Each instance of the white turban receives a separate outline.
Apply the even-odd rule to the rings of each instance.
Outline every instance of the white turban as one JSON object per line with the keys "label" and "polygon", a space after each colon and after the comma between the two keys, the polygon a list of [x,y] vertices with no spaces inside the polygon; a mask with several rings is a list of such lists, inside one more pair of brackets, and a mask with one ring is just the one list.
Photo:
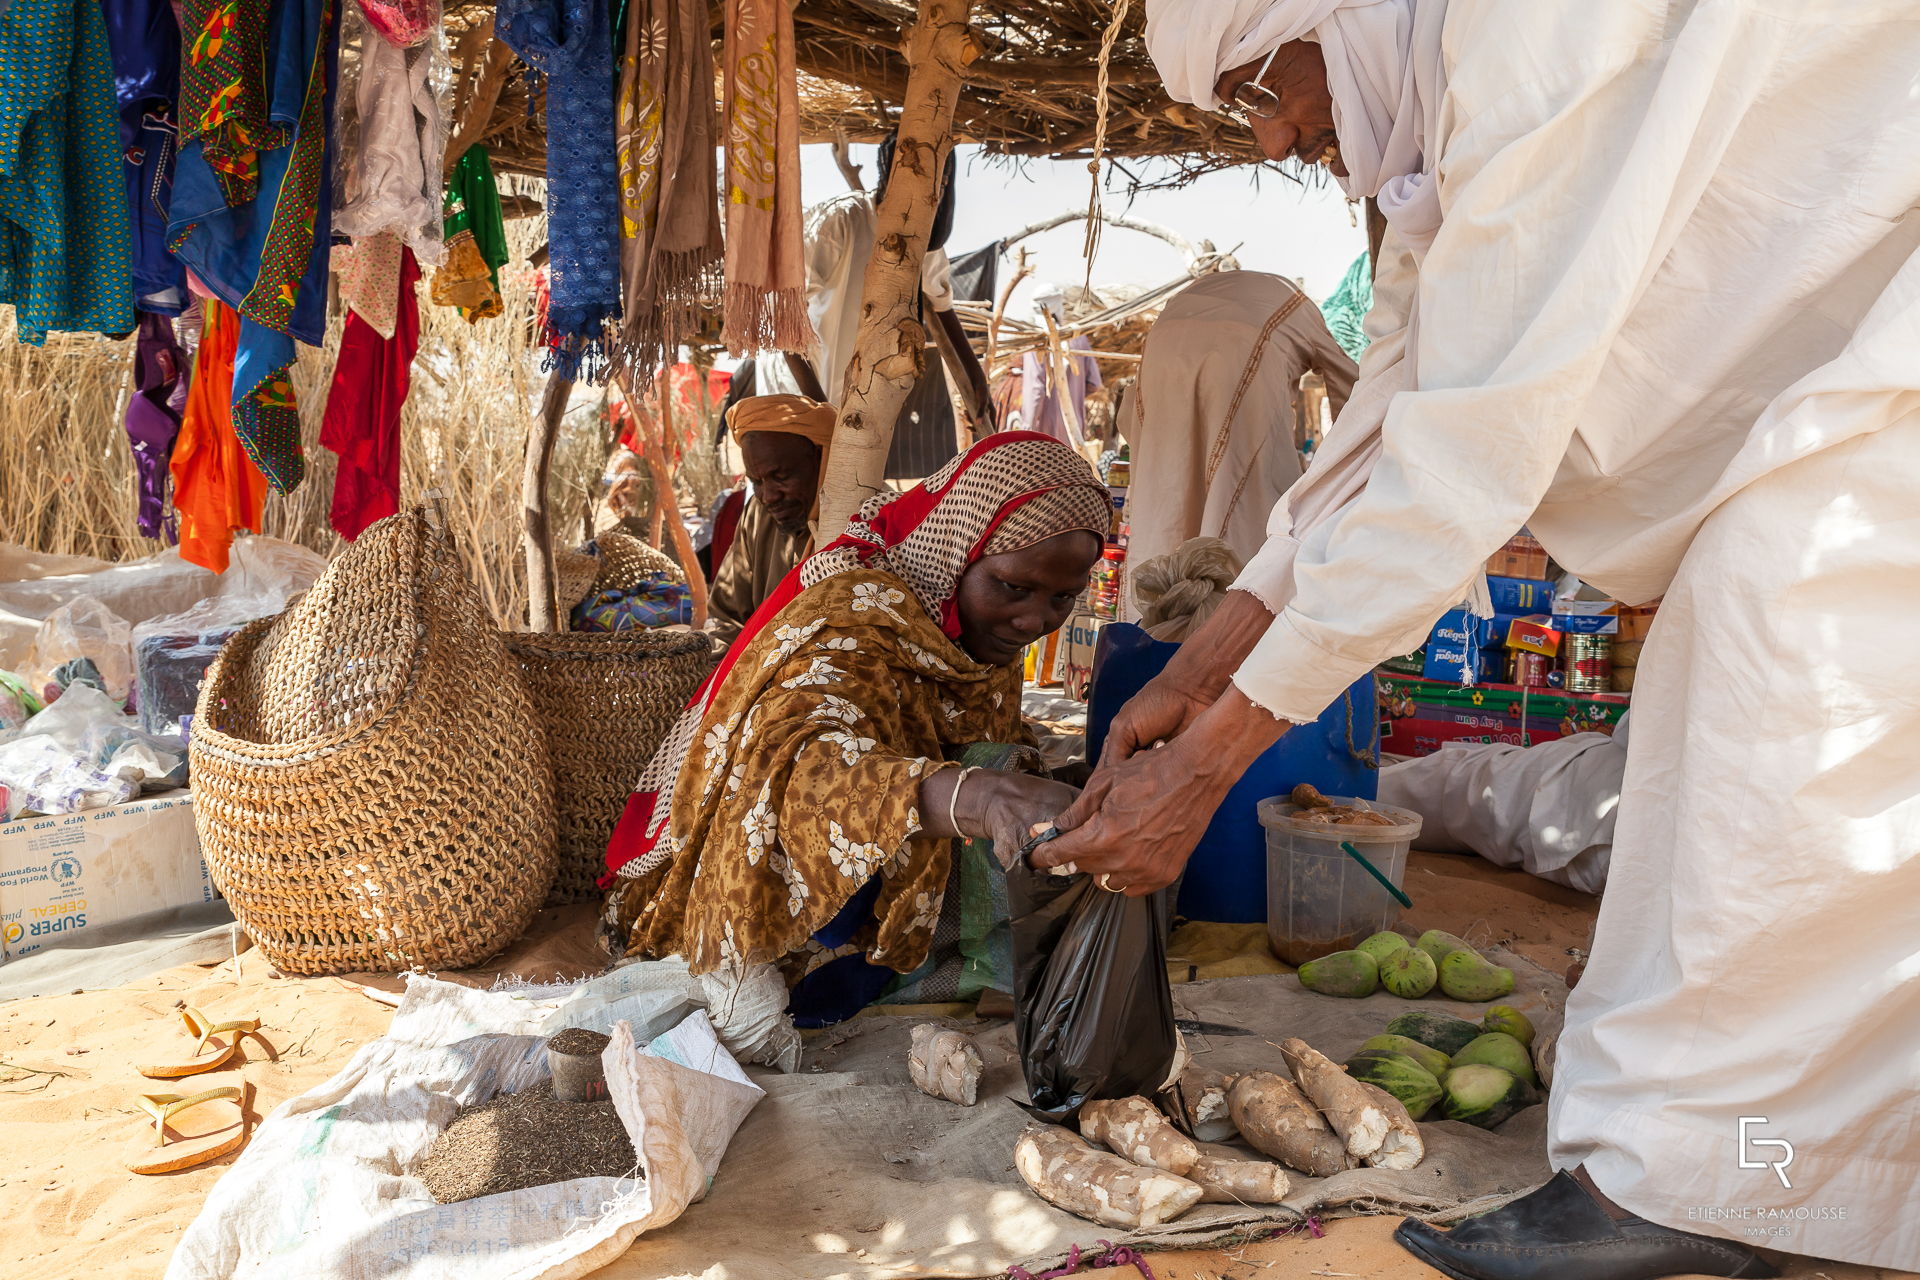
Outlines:
{"label": "white turban", "polygon": [[1436,158],[1429,133],[1446,86],[1440,46],[1447,0],[1147,0],[1146,44],[1171,97],[1213,111],[1221,105],[1214,88],[1224,72],[1260,60],[1285,43],[1308,39],[1323,46],[1340,156],[1350,175],[1339,181],[1350,196],[1376,196],[1383,213],[1420,255],[1439,226],[1440,208],[1431,172]]}

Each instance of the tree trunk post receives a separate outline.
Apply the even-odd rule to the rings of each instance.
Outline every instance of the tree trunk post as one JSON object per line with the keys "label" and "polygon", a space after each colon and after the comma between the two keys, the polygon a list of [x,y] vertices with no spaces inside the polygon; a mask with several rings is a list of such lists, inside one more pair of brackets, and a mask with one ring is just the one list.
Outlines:
{"label": "tree trunk post", "polygon": [[528,591],[527,629],[533,632],[553,632],[559,629],[553,547],[547,496],[547,486],[553,452],[573,382],[556,371],[549,375],[539,415],[529,431],[523,474],[523,539]]}
{"label": "tree trunk post", "polygon": [[908,78],[891,175],[877,207],[875,246],[864,272],[860,329],[848,368],[830,457],[823,479],[816,542],[822,542],[822,531],[839,531],[866,499],[885,491],[884,471],[896,419],[924,366],[926,334],[915,315],[920,290],[921,266],[938,200],[945,159],[952,146],[951,124],[965,69],[981,52],[966,23],[972,0],[920,0],[918,19],[907,40]]}

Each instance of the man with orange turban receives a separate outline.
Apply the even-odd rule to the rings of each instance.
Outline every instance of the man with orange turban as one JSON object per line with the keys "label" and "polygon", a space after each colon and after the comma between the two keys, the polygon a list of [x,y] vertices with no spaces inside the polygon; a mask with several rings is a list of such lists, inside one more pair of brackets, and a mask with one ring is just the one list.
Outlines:
{"label": "man with orange turban", "polygon": [[745,472],[752,489],[734,538],[716,571],[710,596],[708,631],[730,644],[753,613],[808,551],[818,489],[836,418],[833,407],[799,395],[783,394],[743,398],[727,412],[726,422],[739,444]]}

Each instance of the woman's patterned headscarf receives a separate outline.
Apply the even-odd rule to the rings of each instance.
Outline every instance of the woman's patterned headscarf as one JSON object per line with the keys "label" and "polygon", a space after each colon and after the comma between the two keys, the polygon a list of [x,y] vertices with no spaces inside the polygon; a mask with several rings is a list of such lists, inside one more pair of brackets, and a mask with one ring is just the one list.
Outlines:
{"label": "woman's patterned headscarf", "polygon": [[1111,496],[1079,454],[1052,437],[1029,431],[992,434],[907,493],[870,498],[839,538],[795,568],[748,621],[728,653],[682,713],[637,784],[607,852],[611,872],[638,861],[628,875],[644,874],[667,856],[656,846],[670,819],[675,780],[713,700],[736,660],[758,634],[802,591],[837,574],[861,568],[883,570],[900,578],[950,638],[961,634],[956,598],[961,575],[979,558],[1018,550],[1064,533],[1083,529],[1104,539],[1111,522]]}

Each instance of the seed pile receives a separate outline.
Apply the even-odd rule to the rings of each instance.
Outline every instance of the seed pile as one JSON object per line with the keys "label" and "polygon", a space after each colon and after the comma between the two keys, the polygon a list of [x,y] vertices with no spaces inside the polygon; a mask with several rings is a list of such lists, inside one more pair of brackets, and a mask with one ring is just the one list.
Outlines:
{"label": "seed pile", "polygon": [[462,1110],[442,1134],[416,1171],[438,1203],[448,1204],[519,1189],[587,1177],[624,1177],[634,1173],[638,1163],[633,1145],[611,1102],[569,1103],[555,1099],[549,1080]]}
{"label": "seed pile", "polygon": [[547,1046],[550,1050],[568,1055],[600,1055],[610,1043],[610,1037],[605,1034],[582,1028],[575,1027],[566,1029],[549,1038]]}

